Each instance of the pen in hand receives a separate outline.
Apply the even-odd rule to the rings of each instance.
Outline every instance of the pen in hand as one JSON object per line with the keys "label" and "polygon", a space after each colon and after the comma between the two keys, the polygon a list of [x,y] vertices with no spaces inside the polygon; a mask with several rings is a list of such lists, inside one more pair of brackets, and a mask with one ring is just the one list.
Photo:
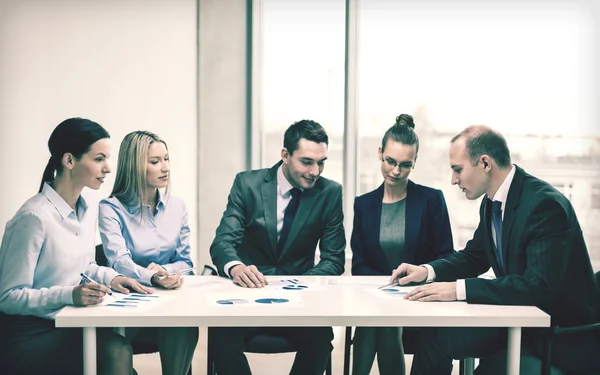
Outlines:
{"label": "pen in hand", "polygon": [[[93,283],[101,285],[104,285],[95,281],[88,276],[84,273],[80,273],[80,275],[83,279],[86,282]],[[108,294],[112,296],[114,294],[109,290]]]}
{"label": "pen in hand", "polygon": [[378,289],[381,289],[390,287],[395,286],[399,286],[399,282],[397,280],[392,283],[388,284],[378,287]]}

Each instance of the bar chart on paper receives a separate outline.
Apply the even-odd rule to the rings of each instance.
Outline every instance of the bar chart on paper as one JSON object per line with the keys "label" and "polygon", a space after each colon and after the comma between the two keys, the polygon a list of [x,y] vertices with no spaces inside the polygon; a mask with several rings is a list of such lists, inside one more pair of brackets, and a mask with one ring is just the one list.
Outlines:
{"label": "bar chart on paper", "polygon": [[169,296],[163,295],[145,294],[135,293],[125,294],[114,292],[112,296],[107,296],[103,302],[103,303],[93,307],[94,308],[115,310],[113,309],[127,309],[140,310],[152,308],[164,302],[169,299]]}

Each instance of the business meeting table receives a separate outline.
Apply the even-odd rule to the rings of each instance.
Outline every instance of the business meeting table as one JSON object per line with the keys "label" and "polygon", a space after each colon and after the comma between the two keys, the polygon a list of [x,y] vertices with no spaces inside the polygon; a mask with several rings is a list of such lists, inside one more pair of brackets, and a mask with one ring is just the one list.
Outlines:
{"label": "business meeting table", "polygon": [[228,279],[215,276],[185,276],[184,286],[177,290],[156,289],[153,297],[114,295],[106,298],[102,305],[87,307],[65,307],[56,317],[56,327],[83,327],[83,337],[84,375],[96,375],[96,327],[109,327],[121,328],[130,327],[159,327],[186,326],[209,327],[244,326],[379,326],[508,327],[507,375],[519,374],[521,337],[521,327],[549,327],[550,316],[535,307],[468,304],[464,302],[416,302],[405,300],[403,295],[413,287],[403,287],[377,288],[388,283],[389,277],[369,276],[272,276],[267,278],[269,285],[258,289],[241,288]]}

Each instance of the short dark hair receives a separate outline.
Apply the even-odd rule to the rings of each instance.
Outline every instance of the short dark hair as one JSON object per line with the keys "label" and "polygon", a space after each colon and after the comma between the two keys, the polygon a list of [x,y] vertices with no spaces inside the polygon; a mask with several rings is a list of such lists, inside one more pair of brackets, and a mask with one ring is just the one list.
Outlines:
{"label": "short dark hair", "polygon": [[284,146],[291,156],[298,147],[298,143],[300,139],[304,139],[318,143],[324,143],[328,146],[328,136],[324,128],[317,122],[305,119],[293,123],[286,131],[284,135]]}
{"label": "short dark hair", "polygon": [[54,173],[62,171],[62,159],[65,153],[70,153],[78,160],[86,153],[90,150],[92,144],[101,139],[110,138],[109,134],[102,126],[95,122],[84,118],[70,118],[60,123],[53,131],[48,142],[48,146],[51,156],[44,171],[39,191],[41,192],[45,183],[54,180]]}
{"label": "short dark hair", "polygon": [[468,127],[452,138],[451,143],[453,143],[460,138],[464,139],[468,156],[473,166],[477,165],[482,155],[488,155],[493,159],[500,168],[508,168],[511,164],[510,152],[505,138],[498,132],[487,126],[479,125],[473,125]]}
{"label": "short dark hair", "polygon": [[383,137],[381,147],[383,152],[390,138],[395,141],[407,145],[416,145],[417,154],[419,149],[419,138],[414,130],[415,126],[414,121],[412,116],[407,114],[402,114],[398,116],[397,115],[395,124],[387,130]]}

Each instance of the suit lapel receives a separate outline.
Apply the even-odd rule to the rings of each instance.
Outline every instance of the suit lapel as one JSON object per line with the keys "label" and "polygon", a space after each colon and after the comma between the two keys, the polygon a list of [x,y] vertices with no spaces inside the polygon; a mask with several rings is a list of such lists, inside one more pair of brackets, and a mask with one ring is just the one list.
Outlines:
{"label": "suit lapel", "polygon": [[273,167],[271,169],[265,178],[264,182],[261,187],[261,194],[263,203],[264,211],[265,224],[272,252],[275,257],[277,257],[277,217],[276,213],[277,199],[277,182],[276,175],[280,162]]}
{"label": "suit lapel", "polygon": [[418,239],[421,220],[423,213],[422,207],[423,207],[422,201],[420,196],[416,194],[414,183],[409,179],[407,189],[405,223],[405,249],[406,259],[414,262],[415,257],[414,257]]}
{"label": "suit lapel", "polygon": [[298,235],[301,229],[309,215],[312,211],[314,206],[321,191],[320,187],[312,187],[314,188],[304,190],[301,196],[299,205],[298,210],[294,219],[287,239],[282,251],[282,254],[288,250],[290,244],[294,243],[295,239]]}
{"label": "suit lapel", "polygon": [[508,250],[510,246],[509,238],[512,230],[516,215],[516,210],[521,199],[522,187],[524,180],[524,171],[515,165],[516,171],[510,186],[505,205],[502,229],[502,253],[504,265],[507,265]]}

